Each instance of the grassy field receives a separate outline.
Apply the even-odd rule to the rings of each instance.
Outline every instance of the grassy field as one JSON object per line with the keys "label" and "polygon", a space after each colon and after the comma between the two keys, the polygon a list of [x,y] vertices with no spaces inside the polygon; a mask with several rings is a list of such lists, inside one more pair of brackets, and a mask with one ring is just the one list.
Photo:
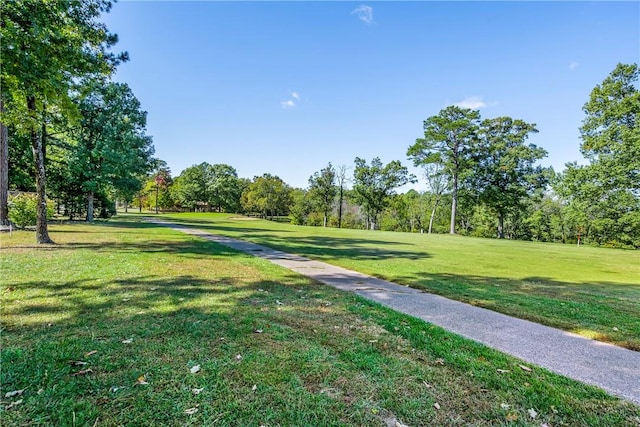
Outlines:
{"label": "grassy field", "polygon": [[176,222],[194,226],[218,234],[241,238],[285,251],[299,254],[455,299],[635,350],[640,350],[640,252],[568,245],[489,239],[470,238],[459,236],[418,234],[296,226],[260,220],[249,221],[222,214],[177,214],[166,216]]}
{"label": "grassy field", "polygon": [[131,216],[103,224],[61,224],[50,227],[55,246],[35,248],[33,233],[21,232],[0,236],[2,330],[1,369],[2,400],[0,416],[3,425],[108,426],[130,425],[167,426],[205,425],[236,426],[383,426],[401,422],[410,426],[481,425],[549,426],[632,426],[640,424],[640,408],[613,398],[603,392],[534,367],[529,372],[518,367],[522,362],[414,319],[389,311],[359,298],[316,283],[263,261],[197,238],[141,222]]}

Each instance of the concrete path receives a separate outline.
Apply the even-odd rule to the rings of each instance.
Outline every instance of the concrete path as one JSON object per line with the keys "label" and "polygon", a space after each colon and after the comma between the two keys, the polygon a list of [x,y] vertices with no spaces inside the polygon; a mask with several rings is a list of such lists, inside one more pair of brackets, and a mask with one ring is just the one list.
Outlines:
{"label": "concrete path", "polygon": [[421,319],[450,331],[567,377],[602,388],[610,393],[640,405],[640,353],[586,338],[560,330],[505,315],[379,279],[329,264],[286,253],[245,241],[221,236],[167,222],[149,220],[155,223],[222,244],[228,247],[260,257],[291,270],[342,290],[353,292],[363,297],[395,310]]}

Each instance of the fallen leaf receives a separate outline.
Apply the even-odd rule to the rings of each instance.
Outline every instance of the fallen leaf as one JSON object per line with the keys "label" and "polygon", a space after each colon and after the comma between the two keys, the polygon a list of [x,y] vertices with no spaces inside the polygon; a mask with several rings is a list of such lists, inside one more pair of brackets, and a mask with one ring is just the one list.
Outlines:
{"label": "fallen leaf", "polygon": [[429,389],[434,388],[434,386],[424,381],[423,380],[423,385],[424,383],[425,387]]}
{"label": "fallen leaf", "polygon": [[84,366],[88,364],[87,362],[81,361],[70,361],[69,363],[74,366]]}
{"label": "fallen leaf", "polygon": [[612,330],[617,332],[618,331],[620,330],[616,327],[613,327]]}
{"label": "fallen leaf", "polygon": [[376,343],[379,341],[377,340],[369,340],[369,343]]}
{"label": "fallen leaf", "polygon": [[437,410],[441,409],[440,408],[439,402],[438,404],[437,402],[433,404],[433,407]]}
{"label": "fallen leaf", "polygon": [[538,413],[532,408],[531,408],[527,410],[528,413],[531,418],[534,419],[537,417]]}
{"label": "fallen leaf", "polygon": [[402,423],[398,421],[395,422],[395,427],[409,427],[409,426]]}
{"label": "fallen leaf", "polygon": [[152,291],[154,291],[158,289],[157,287],[153,287],[149,289]]}
{"label": "fallen leaf", "polygon": [[198,408],[196,407],[191,407],[193,408],[186,409],[184,412],[189,415],[196,414],[194,413],[198,412]]}
{"label": "fallen leaf", "polygon": [[125,302],[130,301],[130,298],[123,298],[122,301]]}
{"label": "fallen leaf", "polygon": [[44,392],[44,388],[43,390],[42,388],[38,390],[37,394],[39,395]]}
{"label": "fallen leaf", "polygon": [[506,421],[517,421],[518,419],[518,415],[516,414],[510,414],[506,416]]}
{"label": "fallen leaf", "polygon": [[252,332],[259,334],[263,333],[263,330],[261,329],[256,329]]}
{"label": "fallen leaf", "polygon": [[510,371],[511,370],[500,369],[495,370],[499,373],[509,373]]}
{"label": "fallen leaf", "polygon": [[256,391],[257,389],[257,385],[254,384],[252,387],[252,391]]}
{"label": "fallen leaf", "polygon": [[110,388],[110,392],[115,393],[122,388],[124,387],[114,386],[113,386]]}
{"label": "fallen leaf", "polygon": [[540,427],[550,427],[550,425],[546,423],[542,423]]}
{"label": "fallen leaf", "polygon": [[235,356],[235,359],[239,361],[240,360],[242,359],[242,355],[239,354]]}
{"label": "fallen leaf", "polygon": [[79,376],[86,375],[93,372],[91,368],[87,368],[89,369],[81,370],[72,374],[72,376]]}
{"label": "fallen leaf", "polygon": [[22,395],[25,390],[24,389],[20,389],[20,390],[11,391],[6,393],[5,396],[5,398],[10,398],[16,396]]}
{"label": "fallen leaf", "polygon": [[501,409],[506,410],[508,410],[510,407],[510,405],[505,403],[501,403],[500,405]]}
{"label": "fallen leaf", "polygon": [[133,338],[131,338],[129,339],[123,340],[122,343],[125,344],[129,344],[133,342]]}
{"label": "fallen leaf", "polygon": [[146,380],[145,376],[143,375],[139,377],[138,377],[135,385],[147,385],[149,384]]}
{"label": "fallen leaf", "polygon": [[531,372],[532,370],[532,369],[524,365],[519,365],[519,367],[523,370],[527,372]]}
{"label": "fallen leaf", "polygon": [[190,368],[190,372],[193,374],[200,372],[201,368],[200,365],[196,365]]}
{"label": "fallen leaf", "polygon": [[85,354],[85,357],[88,357],[93,355],[97,353],[99,351],[95,350],[92,350]]}
{"label": "fallen leaf", "polygon": [[282,301],[276,300],[276,304],[279,305],[284,305],[284,303],[280,302]]}
{"label": "fallen leaf", "polygon": [[5,406],[5,410],[9,410],[18,405],[22,403],[24,401],[21,399],[16,401],[15,401],[10,404],[6,407]]}
{"label": "fallen leaf", "polygon": [[444,359],[440,358],[436,360],[435,363],[440,365],[444,365],[445,364]]}
{"label": "fallen leaf", "polygon": [[204,389],[205,388],[195,388],[191,390],[194,395],[197,395],[201,393]]}

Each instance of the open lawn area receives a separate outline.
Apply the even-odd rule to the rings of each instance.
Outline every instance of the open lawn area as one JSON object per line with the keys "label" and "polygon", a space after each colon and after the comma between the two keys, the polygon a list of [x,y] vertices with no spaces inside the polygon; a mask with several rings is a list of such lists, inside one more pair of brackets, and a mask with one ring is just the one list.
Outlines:
{"label": "open lawn area", "polygon": [[503,240],[471,238],[461,236],[417,234],[298,226],[262,220],[248,220],[228,214],[174,214],[165,216],[174,222],[199,228],[214,233],[248,240],[284,251],[302,255],[469,303],[635,350],[640,350],[640,252],[570,245]]}
{"label": "open lawn area", "polygon": [[[129,216],[91,225],[80,223],[51,225],[51,234],[57,245],[36,247],[29,231],[1,235],[2,370],[2,425],[112,426],[127,425],[314,426],[355,425],[359,426],[394,425],[396,420],[410,426],[463,425],[635,426],[640,422],[640,407],[612,398],[603,392],[537,368],[521,369],[522,362],[417,320],[382,308],[353,295],[323,286],[259,259]],[[318,256],[369,266],[400,262],[410,243],[385,243],[390,235],[375,232],[376,239],[351,231],[323,230],[332,241],[322,254],[319,235],[304,227],[297,238],[295,228],[263,222],[234,221],[208,216],[178,216],[214,231],[272,241],[284,249],[291,233],[290,246],[318,251]],[[429,245],[415,245],[413,257],[386,274],[398,274],[403,265],[437,260],[441,251],[456,238],[443,238],[437,250]],[[637,286],[620,284],[610,298],[625,300]],[[437,276],[437,282],[459,281],[471,274],[461,256],[460,278]],[[480,277],[473,286],[493,287],[485,266],[474,274]],[[486,252],[499,250],[491,242],[478,241],[488,245]],[[558,286],[585,285],[558,280]],[[351,261],[347,261],[348,245],[354,246]],[[587,285],[605,292],[606,286],[599,284]],[[513,285],[505,278],[498,289]],[[398,236],[403,240],[428,236]]]}

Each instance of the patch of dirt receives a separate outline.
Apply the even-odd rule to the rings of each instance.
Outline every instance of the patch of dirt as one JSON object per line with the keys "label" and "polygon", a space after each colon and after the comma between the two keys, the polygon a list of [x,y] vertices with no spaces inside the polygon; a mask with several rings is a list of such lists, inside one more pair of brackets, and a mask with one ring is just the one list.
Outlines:
{"label": "patch of dirt", "polygon": [[230,217],[227,219],[231,220],[248,221],[260,220],[258,219],[260,218],[250,217]]}

